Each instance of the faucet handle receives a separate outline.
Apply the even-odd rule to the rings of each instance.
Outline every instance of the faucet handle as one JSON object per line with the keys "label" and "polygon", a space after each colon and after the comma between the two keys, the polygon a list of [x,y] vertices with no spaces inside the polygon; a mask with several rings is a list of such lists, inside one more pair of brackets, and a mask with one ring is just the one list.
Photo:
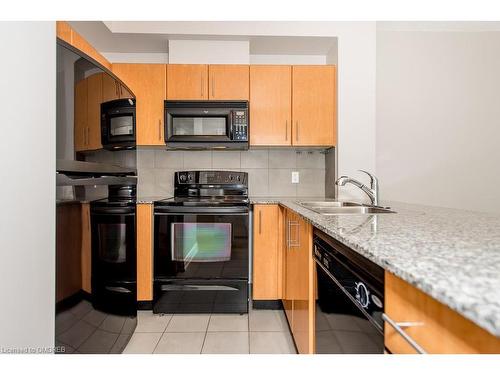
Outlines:
{"label": "faucet handle", "polygon": [[370,183],[371,189],[375,189],[378,188],[378,179],[371,173],[365,170],[357,170],[366,174],[370,177]]}

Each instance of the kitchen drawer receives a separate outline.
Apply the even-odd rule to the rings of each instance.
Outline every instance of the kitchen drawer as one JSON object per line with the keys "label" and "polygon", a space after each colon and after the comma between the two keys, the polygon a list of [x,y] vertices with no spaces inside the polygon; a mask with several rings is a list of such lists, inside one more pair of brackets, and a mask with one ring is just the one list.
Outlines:
{"label": "kitchen drawer", "polygon": [[[385,314],[394,322],[410,322],[419,324],[408,327],[403,327],[404,332],[427,353],[500,353],[500,340],[451,309],[387,271],[385,277]],[[386,349],[395,354],[405,354],[416,353],[416,351],[386,320],[384,331]]]}

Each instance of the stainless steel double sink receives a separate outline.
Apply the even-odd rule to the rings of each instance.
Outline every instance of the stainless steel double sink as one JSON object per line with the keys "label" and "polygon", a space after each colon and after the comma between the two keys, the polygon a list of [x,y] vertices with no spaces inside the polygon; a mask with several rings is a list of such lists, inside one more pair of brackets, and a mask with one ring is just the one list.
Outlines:
{"label": "stainless steel double sink", "polygon": [[329,201],[308,201],[304,202],[298,202],[298,204],[308,209],[320,214],[325,215],[340,215],[349,214],[353,215],[360,214],[362,215],[367,214],[376,214],[397,213],[388,208],[384,207],[365,205],[359,203],[351,202]]}

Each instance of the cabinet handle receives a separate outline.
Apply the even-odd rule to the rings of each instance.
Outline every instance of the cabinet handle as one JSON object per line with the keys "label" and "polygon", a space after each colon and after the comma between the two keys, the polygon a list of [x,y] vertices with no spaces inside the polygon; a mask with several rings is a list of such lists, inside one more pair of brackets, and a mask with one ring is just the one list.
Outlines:
{"label": "cabinet handle", "polygon": [[420,354],[427,354],[427,352],[404,331],[404,327],[422,326],[424,324],[420,322],[396,322],[392,320],[389,316],[384,313],[382,315],[383,320],[389,324],[402,338]]}
{"label": "cabinet handle", "polygon": [[300,140],[299,139],[299,123],[297,119],[296,124],[296,141]]}
{"label": "cabinet handle", "polygon": [[262,212],[263,211],[259,210],[259,234],[261,234],[262,224]]}
{"label": "cabinet handle", "polygon": [[161,118],[158,122],[158,133],[159,139],[161,142]]}
{"label": "cabinet handle", "polygon": [[85,128],[84,142],[87,147],[89,143],[88,140],[89,136],[88,135],[88,127]]}
{"label": "cabinet handle", "polygon": [[[300,233],[299,226],[300,224],[296,221],[288,221],[288,246],[289,248],[296,247],[300,247]],[[297,236],[296,240],[293,240],[291,237],[292,226],[297,228]]]}
{"label": "cabinet handle", "polygon": [[212,80],[211,84],[212,88],[211,86],[212,90],[212,98],[216,97],[215,96],[214,94],[215,90],[215,77],[216,76],[212,75]]}
{"label": "cabinet handle", "polygon": [[117,98],[119,98],[120,95],[119,90],[119,86],[118,82],[115,81],[115,90]]}
{"label": "cabinet handle", "polygon": [[285,128],[285,140],[289,139],[288,138],[288,122],[286,119]]}
{"label": "cabinet handle", "polygon": [[200,80],[201,92],[201,96],[203,100],[204,92],[203,77],[203,73],[200,73]]}

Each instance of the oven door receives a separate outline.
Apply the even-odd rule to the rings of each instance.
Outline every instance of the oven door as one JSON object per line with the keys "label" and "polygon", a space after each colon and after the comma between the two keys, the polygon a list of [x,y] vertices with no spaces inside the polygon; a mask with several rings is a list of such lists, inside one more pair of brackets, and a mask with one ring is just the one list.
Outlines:
{"label": "oven door", "polygon": [[155,279],[248,279],[249,259],[249,244],[248,240],[249,224],[248,208],[237,208],[203,209],[190,207],[184,210],[189,212],[180,212],[177,207],[175,212],[159,212],[155,209],[155,246],[154,261]]}
{"label": "oven door", "polygon": [[97,280],[106,281],[135,281],[136,277],[136,216],[134,207],[121,208],[105,207],[91,207],[92,267],[92,278],[93,282]]}

